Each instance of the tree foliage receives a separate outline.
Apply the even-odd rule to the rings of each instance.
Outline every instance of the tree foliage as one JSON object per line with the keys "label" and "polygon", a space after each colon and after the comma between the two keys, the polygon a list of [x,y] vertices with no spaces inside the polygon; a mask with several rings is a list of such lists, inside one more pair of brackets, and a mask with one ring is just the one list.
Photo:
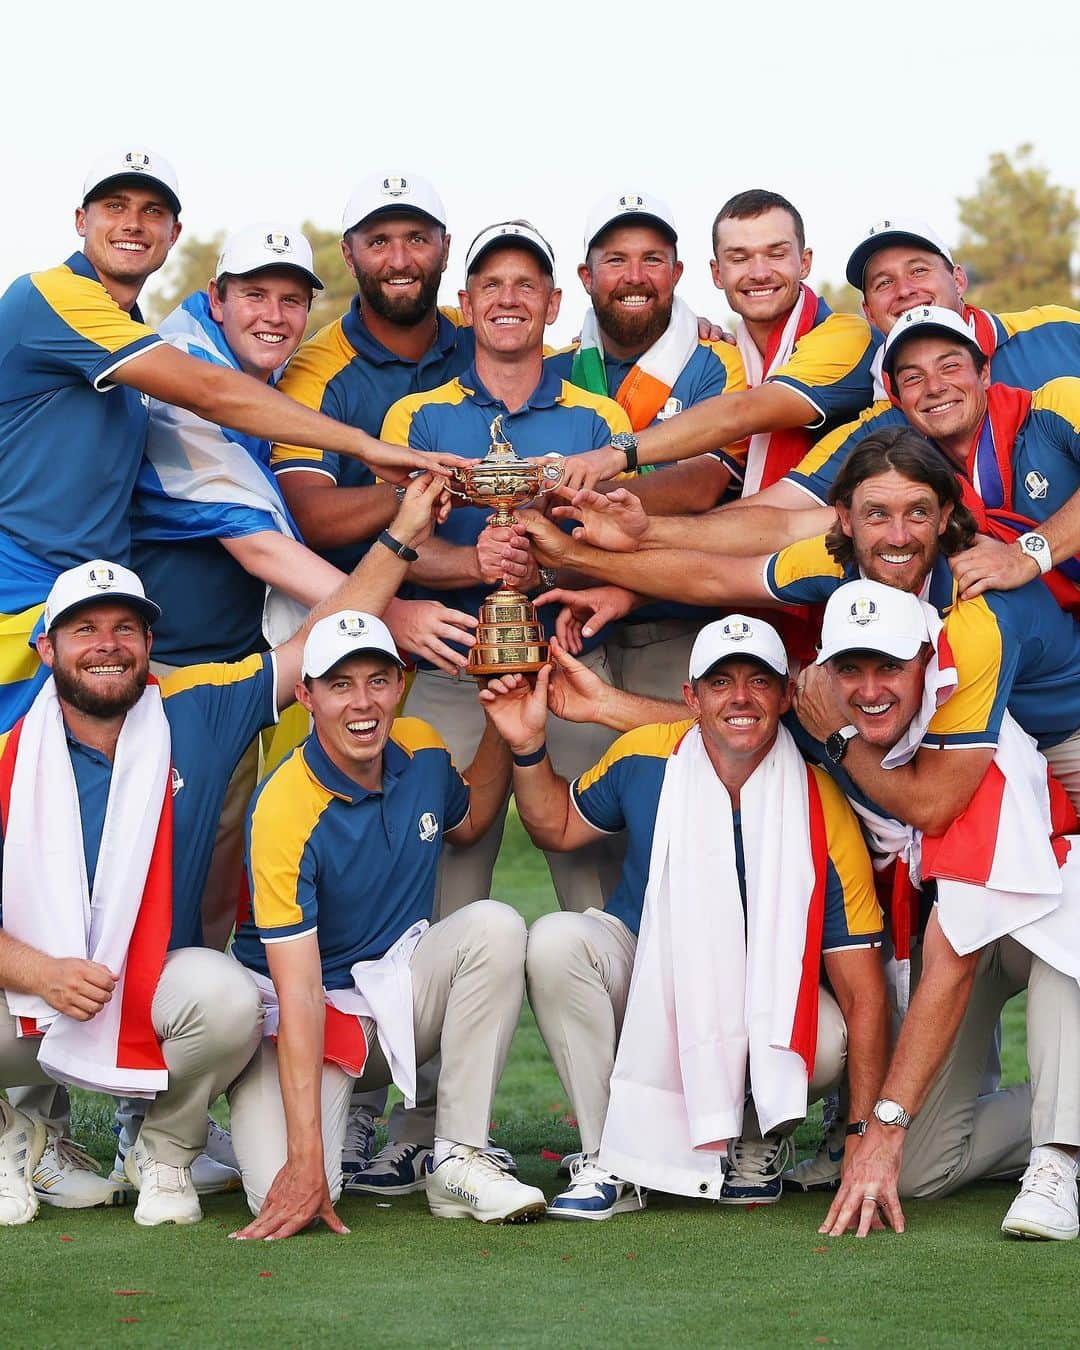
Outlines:
{"label": "tree foliage", "polygon": [[[147,296],[143,307],[149,321],[155,325],[161,322],[173,309],[194,292],[205,289],[214,272],[224,239],[224,230],[204,239],[184,234],[163,270],[163,283]],[[355,284],[342,259],[339,233],[305,222],[301,227],[312,246],[315,272],[325,284],[325,291],[316,292],[307,328],[308,335],[343,314],[355,293]]]}
{"label": "tree foliage", "polygon": [[971,286],[969,301],[994,311],[1019,310],[1040,303],[1073,304],[1077,296],[1073,263],[1080,215],[1073,190],[1053,184],[1045,167],[1033,161],[1033,146],[1024,143],[1010,156],[1003,152],[995,152],[973,195],[958,200],[958,214],[963,230],[956,257],[967,269]]}
{"label": "tree foliage", "polygon": [[812,283],[813,288],[828,305],[833,312],[862,315],[862,294],[845,281],[838,283],[825,281],[820,283]]}

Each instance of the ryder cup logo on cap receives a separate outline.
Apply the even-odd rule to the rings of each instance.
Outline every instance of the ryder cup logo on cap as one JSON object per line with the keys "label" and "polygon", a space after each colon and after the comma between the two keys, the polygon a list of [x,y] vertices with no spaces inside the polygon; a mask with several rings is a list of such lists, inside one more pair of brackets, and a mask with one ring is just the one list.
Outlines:
{"label": "ryder cup logo on cap", "polygon": [[946,338],[958,338],[975,351],[980,351],[973,323],[969,323],[957,311],[943,307],[922,305],[907,311],[898,319],[886,338],[883,351],[883,368],[891,378],[898,347],[910,337],[920,337],[936,335]]}
{"label": "ryder cup logo on cap", "polygon": [[619,224],[625,218],[639,218],[650,221],[668,235],[672,243],[677,243],[677,233],[673,215],[668,204],[651,193],[610,193],[595,203],[588,213],[585,231],[584,246],[586,255],[600,235],[611,226]]}
{"label": "ryder cup logo on cap", "polygon": [[176,173],[170,163],[161,156],[145,148],[126,148],[107,152],[98,158],[91,167],[85,179],[83,189],[83,205],[100,196],[115,182],[125,178],[151,182],[161,189],[174,215],[180,215],[180,206]]}
{"label": "ryder cup logo on cap", "polygon": [[859,579],[839,587],[828,600],[823,617],[821,647],[816,663],[820,665],[842,653],[862,651],[880,653],[902,660],[912,659],[930,638],[923,602],[916,595],[867,579]]}
{"label": "ryder cup logo on cap", "polygon": [[147,598],[140,578],[131,570],[105,560],[98,559],[67,570],[58,576],[47,597],[43,614],[43,622],[46,633],[69,613],[86,604],[106,602],[128,602],[151,624],[160,617],[161,609]]}
{"label": "ryder cup logo on cap", "polygon": [[303,233],[291,225],[278,222],[257,222],[241,228],[227,237],[217,263],[214,279],[220,279],[223,275],[244,276],[271,267],[281,268],[288,267],[301,273],[314,289],[323,290],[323,284],[313,269],[313,255],[310,243]]}
{"label": "ryder cup logo on cap", "polygon": [[882,249],[896,245],[908,244],[918,249],[928,250],[941,256],[951,268],[955,266],[950,250],[939,235],[926,222],[914,217],[894,217],[879,221],[869,227],[865,236],[853,251],[848,260],[845,271],[848,282],[858,290],[863,290],[865,268],[872,256]]}
{"label": "ryder cup logo on cap", "polygon": [[739,614],[734,614],[706,625],[697,636],[690,656],[689,677],[692,682],[706,675],[719,663],[729,659],[751,659],[759,661],[777,674],[786,678],[788,674],[788,659],[783,643],[775,629],[766,622]]}
{"label": "ryder cup logo on cap", "polygon": [[347,657],[364,653],[382,654],[388,657],[400,667],[404,667],[389,629],[379,618],[366,613],[348,610],[336,613],[319,620],[311,629],[305,642],[302,665],[302,676],[321,677]]}
{"label": "ryder cup logo on cap", "polygon": [[446,222],[446,210],[441,199],[430,182],[419,175],[381,174],[368,175],[354,187],[345,206],[342,219],[342,233],[346,234],[372,217],[382,213],[412,212],[426,217],[445,228]]}

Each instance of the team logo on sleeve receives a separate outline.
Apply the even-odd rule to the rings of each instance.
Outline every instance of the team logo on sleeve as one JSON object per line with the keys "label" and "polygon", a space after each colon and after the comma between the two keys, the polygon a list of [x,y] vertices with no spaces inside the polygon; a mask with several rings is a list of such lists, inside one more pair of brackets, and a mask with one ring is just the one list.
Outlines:
{"label": "team logo on sleeve", "polygon": [[1050,486],[1048,481],[1044,475],[1037,471],[1033,470],[1026,475],[1024,482],[1027,493],[1033,499],[1042,499],[1046,497]]}
{"label": "team logo on sleeve", "polygon": [[737,642],[744,640],[752,636],[753,632],[751,625],[743,619],[730,619],[723,624],[721,631],[723,637],[730,641]]}
{"label": "team logo on sleeve", "polygon": [[112,589],[116,580],[114,571],[110,567],[103,565],[96,565],[88,569],[87,580],[90,585],[102,590]]}
{"label": "team logo on sleeve", "polygon": [[420,841],[427,843],[432,842],[437,838],[439,831],[439,820],[433,812],[424,812],[420,817],[418,823],[418,830]]}
{"label": "team logo on sleeve", "polygon": [[339,632],[344,636],[352,638],[363,637],[367,631],[367,626],[365,620],[360,614],[353,612],[343,614],[339,619],[337,626]]}
{"label": "team logo on sleeve", "polygon": [[130,170],[134,172],[143,172],[150,168],[150,156],[144,152],[140,151],[130,151],[125,154],[124,159],[125,163]]}
{"label": "team logo on sleeve", "polygon": [[408,191],[408,182],[404,177],[394,176],[386,177],[382,182],[382,190],[384,194],[394,197],[400,196],[404,194]]}
{"label": "team logo on sleeve", "polygon": [[619,197],[619,207],[626,211],[633,211],[640,210],[644,204],[643,198],[638,195],[629,194]]}
{"label": "team logo on sleeve", "polygon": [[266,234],[264,243],[266,248],[276,253],[281,254],[291,252],[292,248],[291,241],[288,235],[279,231],[274,231]]}
{"label": "team logo on sleeve", "polygon": [[683,408],[683,403],[679,398],[671,397],[665,403],[663,407],[657,415],[657,421],[663,421],[668,420],[679,414]]}
{"label": "team logo on sleeve", "polygon": [[865,626],[879,618],[879,612],[876,602],[869,597],[860,596],[851,603],[848,616],[849,622],[861,626]]}

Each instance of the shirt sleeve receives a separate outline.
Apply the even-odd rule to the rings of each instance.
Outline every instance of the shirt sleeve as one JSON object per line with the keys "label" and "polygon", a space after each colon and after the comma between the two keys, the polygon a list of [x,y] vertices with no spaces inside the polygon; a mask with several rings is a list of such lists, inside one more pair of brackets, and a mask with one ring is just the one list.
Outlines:
{"label": "shirt sleeve", "polygon": [[811,499],[822,504],[827,503],[835,480],[846,459],[864,437],[887,426],[904,422],[903,416],[886,401],[879,401],[863,411],[855,421],[846,422],[823,436],[794,468],[786,476],[786,480],[803,490]]}
{"label": "shirt sleeve", "polygon": [[210,735],[221,756],[238,760],[257,733],[277,722],[277,674],[274,653],[268,652],[253,655],[238,662],[200,664],[183,668],[161,680],[162,697],[167,700],[174,698],[196,700]]}
{"label": "shirt sleeve", "polygon": [[843,568],[828,554],[824,535],[792,544],[769,558],[765,565],[763,580],[766,590],[776,599],[785,603],[800,604],[825,603],[843,578]]}
{"label": "shirt sleeve", "polygon": [[570,786],[571,801],[587,824],[603,833],[618,833],[627,826],[622,803],[622,792],[631,762],[623,742],[624,738],[620,738],[608,750],[598,763],[577,778]]}
{"label": "shirt sleeve", "polygon": [[960,601],[945,619],[944,629],[955,659],[958,678],[958,687],[932,718],[922,744],[926,747],[936,749],[993,747],[997,744],[1002,720],[1016,677],[1021,649],[1019,638],[1007,642],[995,613],[982,595],[972,600]]}
{"label": "shirt sleeve", "polygon": [[256,800],[248,817],[246,859],[252,903],[252,919],[261,940],[268,943],[300,937],[317,929],[318,910],[317,897],[318,863],[309,833],[289,817],[287,796],[272,779]]}
{"label": "shirt sleeve", "polygon": [[828,856],[822,948],[823,952],[855,947],[879,946],[882,938],[883,919],[874,884],[873,869],[857,820],[841,792],[825,771],[816,767],[812,770],[819,787],[826,826]]}
{"label": "shirt sleeve", "polygon": [[864,319],[854,315],[830,314],[825,321],[807,333],[797,342],[790,358],[783,366],[769,375],[767,382],[785,384],[803,396],[812,409],[805,426],[815,427],[853,418],[873,401],[872,360],[881,339]]}
{"label": "shirt sleeve", "polygon": [[[300,348],[289,364],[277,387],[279,391],[314,411],[319,412],[337,421],[348,423],[347,411],[343,405],[336,376],[347,363],[347,354],[324,348],[318,341],[321,334]],[[340,460],[336,453],[285,443],[274,443],[271,449],[271,467],[275,473],[284,473],[296,470],[322,473],[338,482],[340,473]]]}
{"label": "shirt sleeve", "polygon": [[33,275],[30,280],[40,302],[28,315],[21,336],[22,344],[39,357],[45,357],[58,368],[81,376],[102,393],[113,387],[110,377],[125,362],[164,342],[156,332],[121,309],[97,279],[80,276],[62,267]]}
{"label": "shirt sleeve", "polygon": [[444,829],[444,834],[462,824],[468,815],[470,804],[470,792],[469,785],[454,763],[448,749],[445,753],[446,769],[446,804],[444,816],[447,823]]}

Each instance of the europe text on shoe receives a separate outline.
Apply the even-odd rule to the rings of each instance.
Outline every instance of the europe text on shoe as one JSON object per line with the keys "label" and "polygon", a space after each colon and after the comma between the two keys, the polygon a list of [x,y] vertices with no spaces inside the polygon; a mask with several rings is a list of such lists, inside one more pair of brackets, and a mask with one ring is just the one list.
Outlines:
{"label": "europe text on shoe", "polygon": [[573,1164],[570,1187],[555,1197],[547,1208],[547,1214],[552,1218],[576,1220],[604,1220],[618,1213],[645,1209],[648,1194],[637,1186],[608,1173],[592,1159],[583,1157]]}
{"label": "europe text on shoe", "polygon": [[783,1174],[783,1186],[785,1190],[808,1192],[830,1191],[837,1189],[840,1183],[846,1138],[846,1121],[833,1100],[827,1107],[823,1124],[823,1134],[815,1153]]}
{"label": "europe text on shoe", "polygon": [[141,1226],[156,1226],[164,1223],[191,1224],[201,1221],[202,1212],[193,1182],[190,1168],[170,1166],[154,1159],[143,1144],[140,1136],[135,1145],[127,1154],[124,1165],[128,1179],[139,1193],[133,1220]]}
{"label": "europe text on shoe", "polygon": [[342,1172],[347,1182],[352,1175],[367,1168],[372,1160],[375,1138],[375,1116],[367,1106],[351,1106],[348,1113],[342,1156]]}
{"label": "europe text on shoe", "polygon": [[745,1205],[774,1203],[781,1198],[784,1168],[790,1159],[789,1139],[775,1134],[769,1134],[760,1140],[734,1140],[729,1145],[729,1167],[717,1202],[722,1204]]}
{"label": "europe text on shoe", "polygon": [[429,1208],[436,1217],[456,1219],[470,1217],[485,1223],[523,1222],[544,1214],[547,1202],[542,1191],[522,1183],[491,1159],[484,1151],[456,1144],[447,1157],[436,1167],[430,1167],[427,1186]]}
{"label": "europe text on shoe", "polygon": [[58,1128],[46,1126],[46,1145],[33,1174],[34,1190],[39,1200],[54,1207],[75,1209],[126,1204],[127,1186],[100,1175],[95,1159],[75,1142],[64,1136]]}
{"label": "europe text on shoe", "polygon": [[1022,1238],[1060,1240],[1071,1240],[1078,1236],[1077,1164],[1056,1149],[1041,1147],[1033,1150],[1030,1162],[1021,1179],[1020,1193],[1010,1207],[1001,1226],[1002,1232]]}
{"label": "europe text on shoe", "polygon": [[37,1214],[39,1203],[33,1187],[33,1173],[46,1147],[46,1129],[41,1121],[18,1110],[0,1097],[0,1226],[14,1226],[30,1222]]}
{"label": "europe text on shoe", "polygon": [[[239,1176],[239,1167],[232,1141],[231,1133],[211,1117],[208,1117],[208,1134],[204,1153],[209,1159],[230,1169]],[[198,1179],[194,1177],[198,1191]]]}
{"label": "europe text on shoe", "polygon": [[374,1156],[367,1167],[345,1178],[344,1188],[349,1194],[363,1193],[383,1195],[403,1195],[426,1189],[427,1181],[424,1165],[431,1152],[429,1147],[416,1144],[397,1144],[390,1142]]}

